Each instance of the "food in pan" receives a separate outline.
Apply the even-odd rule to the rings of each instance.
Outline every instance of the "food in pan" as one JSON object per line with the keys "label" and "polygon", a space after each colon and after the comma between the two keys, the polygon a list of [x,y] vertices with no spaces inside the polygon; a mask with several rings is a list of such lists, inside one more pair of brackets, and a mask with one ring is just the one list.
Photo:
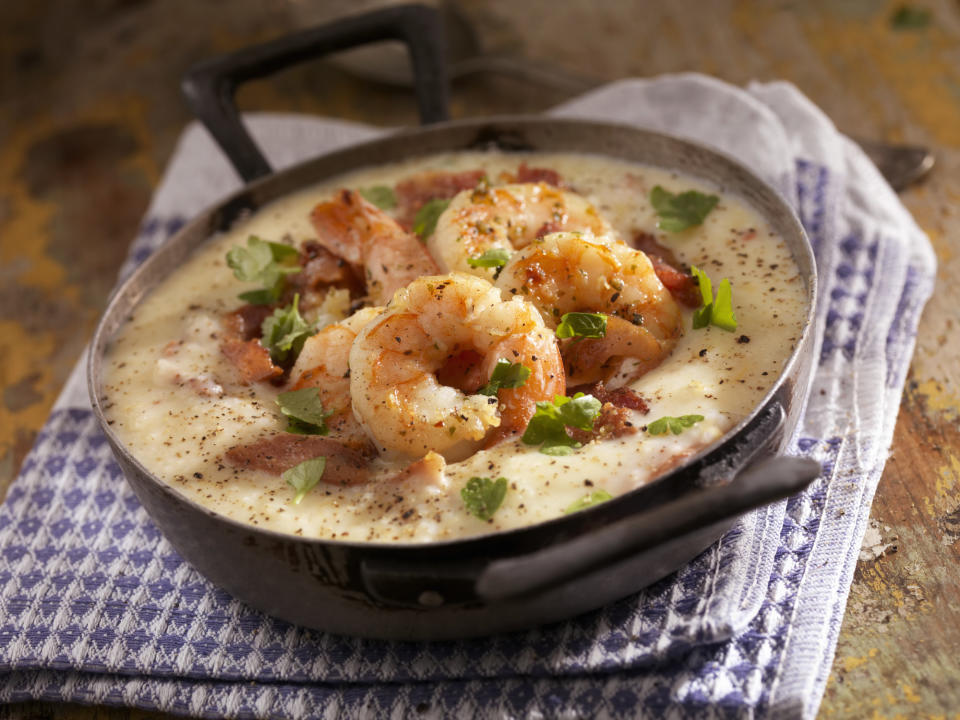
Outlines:
{"label": "food in pan", "polygon": [[801,334],[808,290],[788,249],[763,218],[743,200],[689,176],[590,155],[471,153],[432,156],[354,172],[272,203],[208,242],[140,304],[114,338],[106,357],[102,397],[105,414],[116,435],[148,469],[189,497],[226,516],[261,527],[308,537],[380,542],[435,541],[471,536],[540,522],[601,503],[644,484],[718,439],[751,411],[777,379]]}

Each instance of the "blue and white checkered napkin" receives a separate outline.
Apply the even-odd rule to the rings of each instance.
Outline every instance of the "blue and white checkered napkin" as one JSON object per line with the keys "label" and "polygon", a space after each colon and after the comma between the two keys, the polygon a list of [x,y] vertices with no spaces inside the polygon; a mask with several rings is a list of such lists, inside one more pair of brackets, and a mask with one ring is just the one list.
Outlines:
{"label": "blue and white checkered napkin", "polygon": [[[797,210],[816,249],[821,281],[819,364],[811,399],[792,451],[819,459],[825,474],[800,496],[749,515],[691,565],[638,595],[569,621],[525,632],[472,641],[420,644],[360,640],[314,632],[271,619],[230,598],[183,562],[156,530],[125,483],[91,414],[78,368],[0,509],[0,700],[51,699],[135,706],[210,717],[408,716],[413,711],[433,717],[508,716],[813,717],[823,692],[869,507],[886,457],[921,308],[931,292],[935,263],[928,241],[863,154],[792,86],[776,83],[741,90],[701,76],[683,75],[608,85],[557,109],[553,115],[595,117],[660,129],[713,145],[740,159],[780,189]],[[239,185],[233,173],[202,129],[186,130],[130,255],[126,273],[192,215]],[[277,167],[382,132],[349,124],[300,117],[256,116],[249,123]]]}

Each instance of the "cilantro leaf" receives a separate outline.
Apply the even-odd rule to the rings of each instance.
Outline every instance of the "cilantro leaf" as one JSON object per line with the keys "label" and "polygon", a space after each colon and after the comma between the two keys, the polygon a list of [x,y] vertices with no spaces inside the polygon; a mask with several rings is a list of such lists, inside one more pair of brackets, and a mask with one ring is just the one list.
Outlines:
{"label": "cilantro leaf", "polygon": [[292,501],[295,504],[299,504],[305,496],[320,480],[325,470],[326,459],[323,455],[303,462],[283,472],[281,476],[296,492]]}
{"label": "cilantro leaf", "polygon": [[737,324],[732,304],[732,289],[730,281],[724,277],[718,286],[716,298],[713,308],[711,320],[712,324],[728,331],[733,331],[737,329]]}
{"label": "cilantro leaf", "polygon": [[695,414],[676,417],[668,416],[664,416],[652,422],[647,425],[647,432],[652,435],[660,435],[665,434],[669,431],[675,435],[679,435],[686,429],[693,426],[696,423],[704,420],[704,416]]}
{"label": "cilantro leaf", "polygon": [[703,306],[694,312],[693,319],[693,329],[700,329],[709,325],[712,316],[713,298],[712,284],[708,276],[695,266],[691,266],[691,273],[696,277],[701,295]]}
{"label": "cilantro leaf", "polygon": [[729,331],[736,331],[737,323],[732,302],[732,286],[728,279],[724,278],[719,284],[715,301],[713,295],[712,284],[708,276],[695,266],[691,266],[691,272],[697,280],[704,305],[693,313],[692,329],[701,329],[711,324]]}
{"label": "cilantro leaf", "polygon": [[574,502],[564,510],[564,514],[571,514],[612,499],[612,495],[603,489],[597,489]]}
{"label": "cilantro leaf", "polygon": [[325,411],[319,398],[317,388],[308,387],[297,390],[280,393],[276,400],[281,411],[288,419],[287,432],[299,434],[318,435],[327,435],[329,431],[325,420],[334,413]]}
{"label": "cilantro leaf", "polygon": [[293,359],[298,355],[306,339],[315,332],[314,326],[306,321],[300,314],[298,308],[299,294],[295,294],[290,306],[276,309],[273,314],[265,319],[262,325],[262,343],[268,350],[274,362],[281,363],[285,361],[292,355]]}
{"label": "cilantro leaf", "polygon": [[260,283],[262,289],[241,293],[238,297],[252,304],[271,304],[280,299],[285,283],[285,276],[299,271],[299,266],[291,262],[300,256],[296,248],[284,244],[265,241],[251,234],[247,241],[247,247],[235,246],[226,254],[227,265],[234,271],[234,276],[240,281]]}
{"label": "cilantro leaf", "polygon": [[555,396],[553,402],[537,402],[535,411],[521,439],[526,444],[533,445],[542,444],[540,452],[550,455],[568,455],[580,444],[565,431],[567,426],[589,431],[593,429],[593,424],[600,411],[601,402],[591,395],[587,395],[578,392],[572,398],[564,396]]}
{"label": "cilantro leaf", "polygon": [[494,396],[502,388],[512,389],[521,387],[525,384],[531,373],[531,369],[520,363],[514,363],[500,357],[491,375],[489,382],[476,392],[483,395]]}
{"label": "cilantro leaf", "polygon": [[657,227],[668,232],[679,232],[701,224],[709,213],[719,201],[719,196],[709,195],[695,191],[688,191],[674,195],[657,184],[652,190],[650,196],[650,201],[659,217]]}
{"label": "cilantro leaf", "polygon": [[560,323],[555,331],[556,337],[561,339],[575,337],[601,338],[605,336],[607,325],[607,316],[600,313],[571,312],[563,315]]}
{"label": "cilantro leaf", "polygon": [[461,491],[461,497],[469,513],[481,520],[486,521],[491,519],[496,511],[500,506],[506,494],[508,480],[504,477],[497,478],[495,481],[485,477],[472,477]]}
{"label": "cilantro leaf", "polygon": [[930,24],[932,17],[931,12],[927,9],[904,4],[899,6],[890,17],[890,25],[895,30],[909,30],[925,28]]}
{"label": "cilantro leaf", "polygon": [[487,250],[479,256],[467,258],[467,262],[470,267],[497,268],[502,268],[509,260],[511,255],[510,251],[504,248],[492,248]]}
{"label": "cilantro leaf", "polygon": [[358,190],[359,194],[370,203],[383,210],[389,210],[394,208],[397,204],[397,199],[394,190],[388,186],[380,185]]}
{"label": "cilantro leaf", "polygon": [[434,231],[438,220],[440,216],[450,203],[449,199],[434,198],[430,200],[418,210],[414,218],[413,232],[422,240],[426,240]]}

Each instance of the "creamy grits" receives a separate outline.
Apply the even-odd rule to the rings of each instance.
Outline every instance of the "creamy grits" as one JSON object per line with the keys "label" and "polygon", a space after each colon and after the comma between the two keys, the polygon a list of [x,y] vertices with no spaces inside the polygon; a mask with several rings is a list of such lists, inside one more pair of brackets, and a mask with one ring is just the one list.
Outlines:
{"label": "creamy grits", "polygon": [[[647,483],[664,470],[721,437],[752,410],[777,379],[800,338],[808,291],[788,248],[759,214],[739,198],[692,177],[597,156],[568,154],[507,154],[472,152],[440,155],[355,171],[276,201],[204,244],[138,306],[110,343],[104,366],[102,393],[105,415],[116,435],[146,468],[196,502],[237,521],[305,537],[380,542],[429,542],[468,537],[555,519],[588,494],[602,490],[615,497]],[[693,330],[691,308],[681,305],[683,333],[663,363],[629,384],[646,403],[649,411],[630,410],[629,422],[638,432],[592,440],[565,456],[549,456],[515,438],[447,464],[441,478],[431,483],[390,480],[412,461],[379,455],[370,458],[370,480],[350,487],[319,482],[295,505],[293,489],[277,474],[236,466],[224,460],[229,449],[284,430],[287,423],[275,400],[287,387],[269,382],[243,383],[221,350],[224,316],[244,303],[236,296],[252,287],[236,278],[224,259],[230,248],[244,245],[250,235],[295,246],[318,237],[310,218],[312,207],[343,189],[388,186],[427,170],[449,172],[482,169],[495,187],[503,173],[515,173],[520,162],[556,171],[570,189],[590,201],[627,245],[637,231],[650,233],[682,263],[699,267],[716,283],[729,278],[737,325],[733,332],[713,325]],[[691,190],[720,197],[701,225],[676,233],[660,231],[649,194],[658,185],[675,194]],[[488,521],[469,513],[460,492],[472,477],[507,478],[508,488],[500,506]],[[353,310],[346,290],[333,290],[306,315],[319,327],[343,319]],[[649,434],[647,426],[660,417],[704,416],[681,433]]]}

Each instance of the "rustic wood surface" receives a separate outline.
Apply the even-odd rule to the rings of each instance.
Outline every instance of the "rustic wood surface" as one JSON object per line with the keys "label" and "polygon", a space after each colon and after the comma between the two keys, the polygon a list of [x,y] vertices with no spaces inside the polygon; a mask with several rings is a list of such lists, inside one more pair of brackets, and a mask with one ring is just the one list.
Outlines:
{"label": "rustic wood surface", "polygon": [[[930,13],[920,28],[898,28],[892,20],[899,3],[864,1],[620,3],[464,0],[461,5],[489,49],[521,54],[600,80],[696,69],[742,85],[752,80],[787,79],[797,84],[847,132],[876,139],[924,144],[936,150],[938,165],[929,179],[901,196],[933,242],[940,263],[937,292],[925,311],[891,455],[873,505],[871,530],[853,584],[834,665],[820,714],[824,718],[960,718],[960,484],[960,362],[960,343],[952,331],[960,316],[960,6],[948,0],[919,0],[914,6]],[[33,1],[0,3],[0,465],[0,497],[6,491],[103,308],[118,267],[176,139],[189,118],[177,93],[178,78],[195,61],[324,20],[348,3],[241,0],[227,4],[186,0]],[[330,62],[318,62],[243,89],[240,99],[243,108],[306,112],[388,125],[416,122],[409,92],[355,77]],[[541,111],[564,97],[564,92],[508,77],[472,77],[455,85],[453,111],[458,116]],[[26,702],[0,709],[0,718],[148,718],[165,716],[133,710]]]}

